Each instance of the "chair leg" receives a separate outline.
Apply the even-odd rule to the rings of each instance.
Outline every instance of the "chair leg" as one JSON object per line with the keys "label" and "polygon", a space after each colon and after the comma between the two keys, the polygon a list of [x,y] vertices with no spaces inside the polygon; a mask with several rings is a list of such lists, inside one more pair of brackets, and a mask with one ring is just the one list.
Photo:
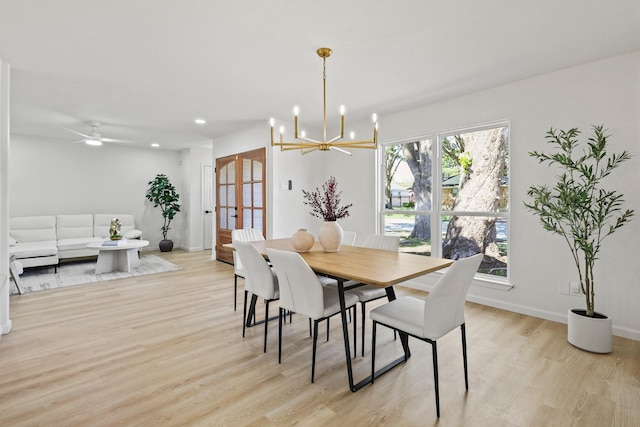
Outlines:
{"label": "chair leg", "polygon": [[465,387],[467,391],[468,389],[468,373],[467,358],[466,337],[466,328],[464,322],[461,326],[462,345],[463,355],[464,372],[465,380]]}
{"label": "chair leg", "polygon": [[244,292],[244,296],[243,315],[242,321],[243,323],[243,335],[242,333],[243,339],[245,336],[245,331],[247,320],[246,321],[247,313],[247,306],[248,292],[246,289]]}
{"label": "chair leg", "polygon": [[314,383],[315,372],[316,350],[317,346],[318,326],[318,321],[314,319],[313,343],[312,356],[312,366],[311,379],[311,383]]}
{"label": "chair leg", "polygon": [[282,321],[283,315],[285,318],[285,322],[286,320],[286,312],[281,308],[279,308],[279,325],[278,346],[278,362],[280,365],[281,361],[281,357],[282,337]]}
{"label": "chair leg", "polygon": [[362,328],[362,336],[361,340],[362,340],[361,354],[364,358],[365,338],[365,306],[366,302],[361,302],[361,308]]}
{"label": "chair leg", "polygon": [[234,311],[236,311],[237,307],[237,287],[238,275],[234,275]]}
{"label": "chair leg", "polygon": [[[357,309],[357,305],[353,305],[353,325],[354,343],[354,347],[353,358],[357,358],[357,318],[356,313]],[[362,320],[364,327],[364,317]],[[351,310],[349,310],[349,313],[351,313]]]}
{"label": "chair leg", "polygon": [[267,345],[267,333],[268,329],[269,313],[269,300],[265,300],[265,321],[264,336],[263,353],[266,353]]}
{"label": "chair leg", "polygon": [[326,342],[330,341],[329,340],[329,336],[330,320],[328,317],[326,320]]}
{"label": "chair leg", "polygon": [[440,418],[439,394],[438,366],[437,355],[437,344],[434,340],[431,344],[432,344],[432,355],[433,363],[434,381],[435,395],[436,405],[437,417]]}
{"label": "chair leg", "polygon": [[376,336],[377,322],[373,321],[372,330],[372,350],[371,361],[372,359],[371,366],[371,383],[373,384],[375,377],[375,358],[376,340]]}

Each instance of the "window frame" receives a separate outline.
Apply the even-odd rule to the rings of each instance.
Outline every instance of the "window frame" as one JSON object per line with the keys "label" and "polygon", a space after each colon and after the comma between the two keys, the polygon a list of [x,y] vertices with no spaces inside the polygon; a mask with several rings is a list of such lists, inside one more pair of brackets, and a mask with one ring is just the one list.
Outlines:
{"label": "window frame", "polygon": [[[430,215],[431,236],[431,250],[432,256],[442,257],[442,233],[432,231],[440,229],[443,216],[467,216],[504,218],[507,222],[507,259],[511,258],[511,234],[510,230],[512,201],[511,192],[512,188],[511,171],[511,123],[507,119],[441,131],[427,133],[417,136],[402,138],[397,138],[381,142],[377,154],[378,171],[376,195],[378,211],[376,228],[380,234],[385,234],[385,215],[398,212],[385,207],[386,197],[384,193],[385,183],[385,147],[392,145],[404,144],[412,142],[432,140],[432,174],[431,211],[407,210],[402,212],[411,215]],[[492,129],[505,126],[508,132],[507,141],[507,169],[509,173],[508,203],[506,211],[488,212],[443,210],[442,201],[442,139],[456,135]],[[499,289],[511,289],[511,271],[508,267],[506,277],[477,272],[474,279],[489,287]]]}

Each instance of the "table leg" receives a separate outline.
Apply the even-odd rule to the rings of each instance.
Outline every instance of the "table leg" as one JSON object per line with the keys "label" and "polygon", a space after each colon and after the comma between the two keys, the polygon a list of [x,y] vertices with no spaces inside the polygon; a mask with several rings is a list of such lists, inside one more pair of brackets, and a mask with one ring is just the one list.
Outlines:
{"label": "table leg", "polygon": [[[251,295],[251,299],[246,319],[245,320],[246,327],[250,327],[255,325],[255,310],[258,297],[256,295],[252,294]],[[251,320],[254,319],[254,323],[252,325]]]}
{"label": "table leg", "polygon": [[[347,366],[349,385],[350,390],[354,393],[366,385],[372,382],[372,375],[367,377],[355,384],[354,383],[350,352],[349,337],[344,296],[344,280],[338,279],[338,286],[342,320],[345,351]],[[400,333],[400,338],[404,351],[404,355],[391,362],[375,372],[374,377],[377,378],[391,369],[407,360],[410,356],[410,352],[408,342],[408,335],[405,333]],[[389,301],[396,300],[395,292],[392,286],[386,288],[386,290]],[[362,319],[363,323],[366,320]]]}
{"label": "table leg", "polygon": [[112,272],[113,270],[117,268],[117,261],[116,254],[112,251],[104,251],[100,250],[98,256],[96,266],[95,274],[99,274]]}
{"label": "table leg", "polygon": [[348,375],[349,386],[351,391],[354,392],[358,389],[354,384],[352,367],[351,360],[349,336],[347,322],[347,318],[344,294],[344,280],[340,279],[337,279],[338,285],[339,300],[340,304],[342,325],[346,359]]}
{"label": "table leg", "polygon": [[[411,355],[408,343],[408,336],[406,333],[398,331],[400,338],[402,344],[406,359],[410,358]],[[390,286],[385,289],[389,301],[392,301],[396,299],[394,287]]]}

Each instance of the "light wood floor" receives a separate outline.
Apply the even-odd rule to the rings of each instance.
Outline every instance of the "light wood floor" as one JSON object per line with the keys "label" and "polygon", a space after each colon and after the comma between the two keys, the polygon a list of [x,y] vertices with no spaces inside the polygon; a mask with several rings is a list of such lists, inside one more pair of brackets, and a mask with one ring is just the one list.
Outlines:
{"label": "light wood floor", "polygon": [[[285,327],[283,363],[277,364],[277,321],[270,324],[268,353],[262,354],[262,326],[249,329],[244,340],[241,335],[242,290],[238,312],[232,310],[233,267],[210,260],[210,252],[189,253],[178,251],[160,255],[185,268],[180,271],[34,293],[11,297],[12,332],[0,340],[0,426],[209,426],[280,425],[340,426],[344,425],[539,426],[640,426],[640,342],[614,338],[614,353],[602,356],[581,351],[566,343],[565,325],[467,303],[467,326],[471,388],[465,394],[459,333],[454,332],[439,342],[441,401],[441,419],[436,420],[429,344],[411,340],[413,358],[355,394],[348,390],[340,322],[332,320],[330,341],[320,341],[315,384],[310,383],[311,344],[307,320],[299,315]],[[379,364],[400,354],[400,345],[383,327],[378,340]],[[353,359],[357,379],[367,375],[370,365],[370,337],[368,333],[366,354]],[[399,287],[398,294],[415,292]]]}

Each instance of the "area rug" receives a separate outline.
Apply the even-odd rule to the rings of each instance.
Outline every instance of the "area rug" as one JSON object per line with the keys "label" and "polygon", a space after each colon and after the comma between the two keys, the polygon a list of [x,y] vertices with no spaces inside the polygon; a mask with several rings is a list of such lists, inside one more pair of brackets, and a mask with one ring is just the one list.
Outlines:
{"label": "area rug", "polygon": [[[23,293],[59,288],[89,283],[100,282],[117,279],[180,270],[180,267],[157,256],[148,254],[143,254],[140,259],[140,265],[129,272],[114,272],[95,275],[96,260],[65,262],[60,265],[56,274],[53,267],[28,268],[20,275],[21,287]],[[12,294],[17,294],[17,289],[12,281]]]}

